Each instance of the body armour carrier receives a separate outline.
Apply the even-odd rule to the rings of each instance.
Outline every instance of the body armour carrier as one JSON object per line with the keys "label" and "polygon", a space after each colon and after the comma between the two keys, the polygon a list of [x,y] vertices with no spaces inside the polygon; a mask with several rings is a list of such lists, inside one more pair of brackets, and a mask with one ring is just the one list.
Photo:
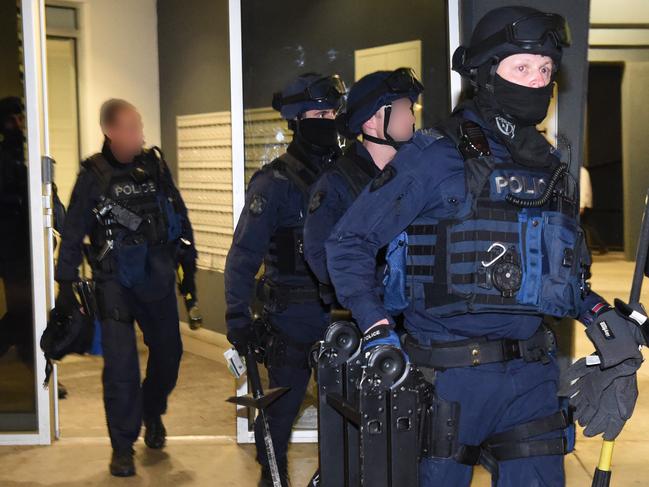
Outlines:
{"label": "body armour carrier", "polygon": [[114,270],[112,265],[105,266],[104,259],[108,262],[114,259],[106,259],[114,251],[118,271],[120,275],[125,274],[122,283],[130,287],[143,279],[143,273],[136,278],[132,277],[133,266],[144,268],[149,248],[169,243],[175,245],[181,233],[181,219],[177,201],[172,196],[176,193],[168,187],[170,175],[165,173],[166,168],[159,149],[155,148],[146,151],[131,164],[126,165],[122,168],[109,162],[101,153],[94,155],[82,163],[83,167],[93,173],[99,181],[101,190],[100,202],[93,210],[99,223],[91,234],[92,247],[90,256],[91,266],[96,267],[102,265],[104,270]]}
{"label": "body armour carrier", "polygon": [[357,154],[354,146],[342,156],[336,160],[332,170],[341,176],[346,183],[354,200],[371,181],[380,172],[374,163],[365,159]]}
{"label": "body armour carrier", "polygon": [[[266,274],[275,275],[310,276],[303,254],[303,231],[304,215],[294,226],[278,228],[271,238],[269,251],[264,261]],[[287,152],[269,164],[268,169],[278,172],[295,184],[302,194],[305,208],[308,201],[310,188],[317,178],[317,174],[311,170],[299,160]]]}
{"label": "body armour carrier", "polygon": [[441,219],[420,215],[407,229],[407,280],[410,302],[419,301],[417,307],[439,317],[470,313],[490,312],[524,314],[545,314],[561,317],[577,314],[577,305],[580,293],[584,292],[588,261],[588,253],[576,217],[576,191],[557,168],[566,171],[557,158],[557,167],[541,168],[523,166],[512,161],[500,161],[492,156],[487,139],[480,126],[473,122],[456,118],[448,136],[455,141],[463,158],[467,193],[464,201],[456,200],[454,214],[448,218]]}

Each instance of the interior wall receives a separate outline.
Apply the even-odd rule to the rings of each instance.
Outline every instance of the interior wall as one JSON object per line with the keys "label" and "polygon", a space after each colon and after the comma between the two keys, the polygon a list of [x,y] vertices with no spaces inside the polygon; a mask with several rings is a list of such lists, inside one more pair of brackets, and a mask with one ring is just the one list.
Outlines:
{"label": "interior wall", "polygon": [[[230,110],[230,84],[228,0],[157,0],[157,21],[159,45],[158,55],[160,72],[160,102],[162,148],[173,171],[177,171],[177,150],[176,117],[181,115]],[[199,303],[204,318],[203,327],[213,330],[225,331],[224,317],[225,311],[223,273],[199,269],[196,277]],[[178,301],[182,319],[186,319],[185,307]]]}
{"label": "interior wall", "polygon": [[114,97],[127,99],[137,107],[143,117],[147,145],[161,145],[158,67],[158,54],[156,0],[70,0],[79,6],[79,18],[81,33],[79,55],[79,79],[81,152],[84,157],[99,151],[103,139],[99,125],[99,108],[104,101]]}
{"label": "interior wall", "polygon": [[635,258],[635,253],[645,202],[645,198],[649,185],[649,138],[647,138],[646,129],[649,125],[649,112],[647,104],[649,97],[649,62],[626,63],[622,85],[623,169],[625,256],[631,260]]}
{"label": "interior wall", "polygon": [[649,22],[649,3],[645,0],[617,0],[613,2],[610,0],[590,0],[590,20],[592,24],[618,24],[622,23],[641,24]]}
{"label": "interior wall", "polygon": [[181,115],[230,110],[229,32],[228,27],[228,0],[158,0],[157,6],[159,50],[161,131],[163,147],[167,159],[172,167],[176,168],[176,116]]}

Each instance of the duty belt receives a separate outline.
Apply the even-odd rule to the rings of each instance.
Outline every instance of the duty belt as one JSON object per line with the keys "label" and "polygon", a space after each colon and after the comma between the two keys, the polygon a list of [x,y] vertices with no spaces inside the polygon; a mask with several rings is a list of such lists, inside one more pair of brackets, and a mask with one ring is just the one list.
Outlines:
{"label": "duty belt", "polygon": [[319,301],[320,297],[319,289],[315,285],[300,287],[293,287],[277,284],[267,279],[262,278],[258,284],[258,296],[261,301],[265,303],[276,303],[285,307],[287,304],[293,304]]}
{"label": "duty belt", "polygon": [[501,339],[495,340],[488,340],[483,337],[445,343],[435,343],[429,346],[422,345],[409,335],[405,338],[404,349],[413,363],[419,366],[442,370],[452,368],[476,366],[486,364],[510,361],[516,359],[523,359],[527,362],[533,362],[540,361],[544,363],[549,363],[549,356],[556,351],[556,342],[553,332],[545,326],[541,326],[533,336],[526,340]]}

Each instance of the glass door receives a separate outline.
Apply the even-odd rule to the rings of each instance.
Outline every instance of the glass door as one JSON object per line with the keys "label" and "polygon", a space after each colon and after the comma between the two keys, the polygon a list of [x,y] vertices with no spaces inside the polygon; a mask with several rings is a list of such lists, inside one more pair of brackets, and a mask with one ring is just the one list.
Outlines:
{"label": "glass door", "polygon": [[0,177],[0,305],[0,444],[50,444],[52,423],[49,390],[43,387],[45,362],[37,342],[45,327],[53,289],[52,272],[52,244],[49,171],[46,155],[48,150],[46,115],[44,44],[43,3],[38,0],[0,0],[0,63]]}

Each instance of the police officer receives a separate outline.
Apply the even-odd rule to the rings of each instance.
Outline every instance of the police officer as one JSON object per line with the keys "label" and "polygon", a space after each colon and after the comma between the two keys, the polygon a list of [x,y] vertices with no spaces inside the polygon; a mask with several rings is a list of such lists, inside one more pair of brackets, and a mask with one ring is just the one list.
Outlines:
{"label": "police officer", "polygon": [[[319,298],[317,282],[304,263],[302,230],[307,211],[309,190],[319,175],[339,154],[338,138],[334,118],[341,105],[345,89],[340,77],[309,73],[298,77],[289,83],[281,93],[275,93],[273,106],[289,124],[294,136],[287,152],[255,173],[248,186],[244,208],[238,222],[225,267],[228,338],[241,354],[245,354],[254,337],[250,307],[257,273],[263,261],[264,274],[257,286],[257,295],[264,305],[264,313],[272,328],[272,346],[268,347],[266,360],[271,387],[290,387],[290,391],[270,406],[267,414],[282,481],[288,486],[287,452],[291,429],[304,396],[309,379],[308,353],[313,343],[321,338],[328,321],[326,310]],[[272,485],[260,424],[256,424],[257,459],[262,468],[261,486]]]}
{"label": "police officer", "polygon": [[476,88],[475,98],[459,106],[440,134],[418,133],[355,201],[326,243],[328,268],[340,302],[350,309],[363,332],[366,350],[380,344],[402,347],[372,279],[375,253],[401,232],[407,232],[406,288],[410,306],[405,310],[405,352],[434,382],[437,401],[454,407],[435,407],[427,439],[432,443],[420,467],[420,486],[470,485],[473,464],[481,463],[491,471],[496,486],[564,485],[563,456],[571,447],[573,430],[557,396],[559,377],[552,334],[542,326],[542,315],[578,317],[585,325],[603,363],[599,366],[579,369],[578,391],[569,391],[587,435],[604,433],[604,438],[614,439],[633,409],[637,392],[636,371],[641,361],[638,329],[587,288],[588,261],[577,222],[578,198],[558,154],[534,128],[546,115],[563,49],[569,44],[567,24],[561,16],[525,7],[502,7],[489,12],[477,24],[468,47],[460,47],[454,56],[453,68],[468,78]]}
{"label": "police officer", "polygon": [[[379,71],[366,75],[355,83],[349,91],[345,112],[339,115],[336,120],[339,131],[353,141],[342,157],[338,158],[333,166],[322,174],[314,186],[304,227],[304,252],[307,262],[321,284],[322,296],[326,303],[333,300],[327,268],[324,244],[337,222],[368,183],[391,161],[399,147],[412,138],[415,120],[413,106],[423,88],[411,69],[401,68],[394,71]],[[362,142],[356,138],[362,135]]]}
{"label": "police officer", "polygon": [[0,226],[3,230],[0,240],[0,277],[3,281],[7,311],[0,319],[0,356],[4,355],[14,344],[22,360],[28,363],[33,362],[33,352],[31,326],[32,318],[30,297],[29,236],[29,224],[28,177],[24,151],[24,113],[21,100],[17,97],[7,97],[0,100]]}
{"label": "police officer", "polygon": [[[83,161],[71,198],[62,240],[56,273],[59,289],[55,312],[68,316],[77,304],[72,288],[82,259],[84,237],[89,235],[90,245],[86,249],[96,285],[96,296],[100,318],[104,363],[103,378],[105,411],[113,452],[110,466],[110,473],[116,476],[134,476],[133,448],[143,421],[146,428],[145,443],[149,448],[158,449],[164,447],[166,431],[161,419],[167,408],[167,399],[176,384],[182,351],[175,287],[176,255],[181,235],[193,242],[191,227],[185,206],[159,149],[143,150],[143,129],[140,115],[134,106],[124,100],[110,99],[101,106],[100,122],[105,139],[102,151]],[[138,322],[149,350],[146,377],[141,384],[133,320]]]}

